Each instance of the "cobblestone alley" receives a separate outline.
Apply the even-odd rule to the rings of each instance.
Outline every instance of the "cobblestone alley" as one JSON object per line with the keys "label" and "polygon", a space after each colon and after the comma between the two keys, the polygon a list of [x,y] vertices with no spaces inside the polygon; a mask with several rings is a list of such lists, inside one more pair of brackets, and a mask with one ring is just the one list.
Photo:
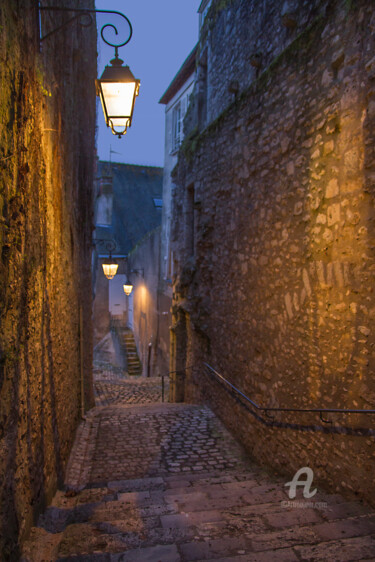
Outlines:
{"label": "cobblestone alley", "polygon": [[58,491],[51,505],[40,518],[24,548],[23,560],[31,562],[51,561],[104,562],[175,562],[179,561],[254,562],[375,560],[375,512],[361,503],[345,501],[341,496],[318,493],[314,497],[314,507],[301,508],[286,506],[288,499],[284,480],[272,477],[253,464],[211,411],[203,405],[161,403],[160,380],[124,379],[119,373],[97,369],[95,386],[97,405],[87,416],[79,428],[67,471],[65,491]]}

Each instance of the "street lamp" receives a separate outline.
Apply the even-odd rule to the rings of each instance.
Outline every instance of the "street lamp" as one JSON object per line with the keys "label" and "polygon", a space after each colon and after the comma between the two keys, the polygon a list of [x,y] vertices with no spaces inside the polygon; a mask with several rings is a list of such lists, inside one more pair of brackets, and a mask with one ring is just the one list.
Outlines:
{"label": "street lamp", "polygon": [[113,279],[116,274],[118,269],[118,265],[114,259],[112,259],[111,254],[110,254],[109,258],[105,260],[102,264],[103,271],[106,278],[110,280]]}
{"label": "street lamp", "polygon": [[44,35],[39,33],[41,42],[64,27],[77,20],[81,20],[80,24],[85,27],[91,24],[93,21],[91,14],[101,13],[114,14],[118,15],[125,19],[129,27],[129,34],[126,40],[119,44],[114,44],[105,39],[104,34],[104,30],[109,27],[118,35],[117,28],[112,24],[106,24],[102,27],[100,32],[102,40],[108,45],[114,47],[115,51],[115,58],[110,61],[110,66],[106,66],[101,78],[96,80],[96,93],[100,98],[106,123],[111,129],[113,134],[117,135],[120,139],[126,132],[127,128],[131,126],[135,100],[139,93],[140,80],[134,78],[129,66],[123,66],[123,60],[118,57],[118,49],[128,43],[132,36],[132,26],[130,20],[121,12],[105,10],[100,10],[80,9],[49,6],[42,6],[39,1],[39,8],[40,12],[47,11],[70,12],[75,14],[60,26]]}
{"label": "street lamp", "polygon": [[132,284],[127,277],[125,284],[123,286],[124,293],[128,296],[130,295],[133,289],[133,285]]}
{"label": "street lamp", "polygon": [[127,128],[131,126],[135,100],[139,92],[140,80],[135,79],[128,66],[123,66],[123,60],[118,57],[117,46],[115,49],[115,58],[110,61],[111,66],[106,66],[101,78],[96,80],[96,88],[97,94],[100,98],[106,123],[111,129],[113,134],[118,135],[119,138],[126,133]]}
{"label": "street lamp", "polygon": [[94,238],[93,242],[95,246],[96,244],[105,246],[109,253],[108,259],[106,257],[102,263],[103,272],[107,279],[112,280],[116,274],[118,269],[118,265],[115,259],[112,258],[112,251],[114,251],[116,247],[116,241],[109,239],[102,239]]}

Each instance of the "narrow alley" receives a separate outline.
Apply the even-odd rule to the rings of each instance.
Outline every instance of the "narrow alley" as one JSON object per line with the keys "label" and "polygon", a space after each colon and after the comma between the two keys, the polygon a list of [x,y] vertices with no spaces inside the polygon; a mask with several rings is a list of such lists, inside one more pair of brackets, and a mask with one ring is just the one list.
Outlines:
{"label": "narrow alley", "polygon": [[375,562],[375,0],[167,0],[163,2],[108,0],[0,0],[0,562]]}
{"label": "narrow alley", "polygon": [[[65,490],[57,492],[51,505],[40,518],[24,548],[22,560],[26,562],[58,561],[95,562],[168,562],[205,560],[220,562],[324,561],[375,560],[375,511],[361,503],[346,501],[340,496],[316,493],[312,507],[297,493],[300,509],[289,504],[285,482],[255,465],[208,407],[190,404],[161,403],[161,384],[158,395],[156,389],[157,381],[140,378],[129,380],[117,373],[95,369],[96,407],[90,411],[79,427],[66,474]],[[138,403],[130,403],[129,395]]]}

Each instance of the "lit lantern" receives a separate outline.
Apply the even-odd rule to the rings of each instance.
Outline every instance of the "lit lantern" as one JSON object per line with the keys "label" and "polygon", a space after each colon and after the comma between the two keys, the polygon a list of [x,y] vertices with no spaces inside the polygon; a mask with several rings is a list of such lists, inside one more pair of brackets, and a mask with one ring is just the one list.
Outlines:
{"label": "lit lantern", "polygon": [[[133,31],[130,19],[121,12],[110,10],[84,9],[62,6],[41,6],[41,1],[36,2],[39,12],[37,20],[39,40],[43,41],[69,24],[81,20],[81,25],[85,27],[90,25],[96,20],[90,14],[112,14],[126,22],[129,27],[129,36],[119,44],[115,44],[105,39],[105,32],[110,28],[117,37],[118,31],[114,23],[107,23],[100,29],[100,36],[105,43],[115,49],[115,58],[110,61],[111,66],[106,66],[101,78],[96,80],[96,91],[101,100],[107,126],[111,128],[113,133],[121,137],[131,125],[135,99],[139,92],[140,80],[135,79],[128,66],[123,66],[123,61],[118,56],[118,49],[128,44],[132,36]],[[59,25],[53,29],[43,34],[40,27],[41,15],[44,11],[61,12],[70,12],[75,15],[68,18],[63,25]]]}
{"label": "lit lantern", "polygon": [[109,259],[105,260],[102,264],[103,271],[106,278],[110,280],[113,279],[117,272],[118,268],[118,264],[110,256]]}
{"label": "lit lantern", "polygon": [[123,284],[123,289],[126,295],[129,296],[131,293],[133,289],[133,284],[132,286],[131,282],[127,279],[124,285]]}
{"label": "lit lantern", "polygon": [[116,50],[115,58],[110,61],[111,66],[106,66],[101,78],[96,80],[96,85],[97,95],[100,97],[107,126],[111,128],[112,132],[120,137],[126,133],[127,128],[131,126],[135,100],[139,93],[140,80],[135,79],[128,66],[123,66],[124,61],[119,58]]}

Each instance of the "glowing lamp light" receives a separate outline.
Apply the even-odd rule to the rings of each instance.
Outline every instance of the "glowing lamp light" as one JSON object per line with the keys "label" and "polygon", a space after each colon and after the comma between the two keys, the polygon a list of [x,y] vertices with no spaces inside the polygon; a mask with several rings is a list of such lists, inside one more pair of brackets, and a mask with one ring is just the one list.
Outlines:
{"label": "glowing lamp light", "polygon": [[133,286],[129,280],[127,279],[125,284],[123,286],[124,293],[128,296],[130,295],[133,289]]}
{"label": "glowing lamp light", "polygon": [[123,66],[123,60],[119,58],[116,50],[115,58],[110,61],[111,66],[106,66],[101,78],[96,80],[96,86],[97,94],[100,98],[106,123],[111,129],[113,134],[118,135],[119,138],[125,134],[127,130],[131,125],[135,99],[139,95],[140,80],[135,79],[128,66]]}
{"label": "glowing lamp light", "polygon": [[[140,80],[135,79],[128,66],[123,66],[123,61],[118,56],[118,49],[128,44],[132,36],[133,30],[129,18],[122,13],[117,11],[67,7],[63,6],[42,6],[40,1],[36,2],[39,13],[36,19],[38,26],[38,33],[40,43],[66,26],[77,21],[84,27],[90,26],[95,20],[91,14],[109,14],[116,16],[118,22],[122,17],[122,23],[126,22],[129,27],[129,35],[125,40],[117,44],[109,41],[104,35],[109,29],[117,36],[119,32],[116,26],[112,23],[105,23],[100,30],[100,35],[104,43],[115,48],[115,58],[110,61],[111,66],[106,66],[101,78],[96,80],[96,91],[101,100],[106,123],[115,135],[122,136],[131,125],[135,99],[139,92]],[[64,23],[45,33],[41,31],[41,15],[44,11],[71,13]]]}
{"label": "glowing lamp light", "polygon": [[114,262],[115,261],[110,259],[108,260],[102,264],[104,274],[106,278],[110,280],[113,279],[117,272],[118,268],[118,264]]}

